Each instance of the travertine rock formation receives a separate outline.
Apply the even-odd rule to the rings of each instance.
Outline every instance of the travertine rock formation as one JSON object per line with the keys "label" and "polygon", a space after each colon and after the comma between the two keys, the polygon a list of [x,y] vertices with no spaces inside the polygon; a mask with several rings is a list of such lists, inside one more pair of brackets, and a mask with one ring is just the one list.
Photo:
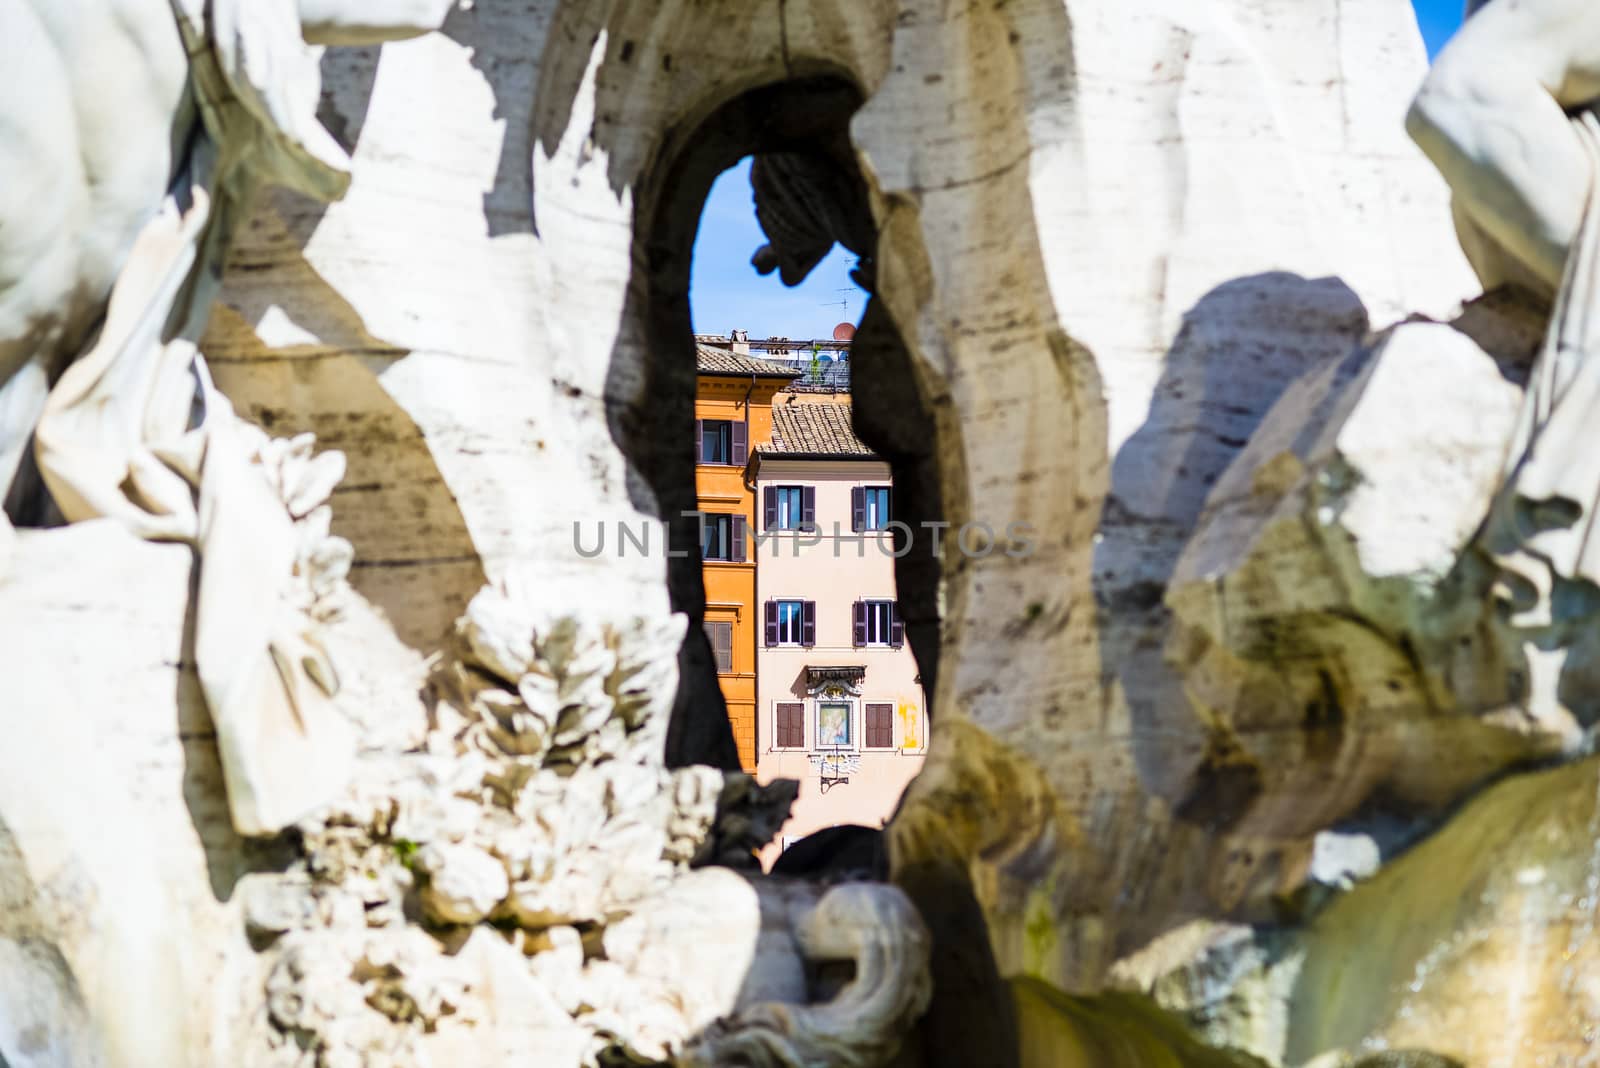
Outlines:
{"label": "travertine rock formation", "polygon": [[[305,523],[307,595],[341,594],[318,637],[340,672],[331,710],[358,740],[346,791],[275,838],[244,840],[227,791],[196,667],[195,556],[106,518],[50,528],[48,507],[0,527],[0,666],[16,682],[0,777],[0,1052],[42,1064],[463,1063],[576,1062],[609,1048],[642,1061],[882,1064],[932,998],[901,1063],[1001,1064],[1073,1046],[1197,1056],[1194,1036],[1112,983],[1150,992],[1230,1061],[1355,1060],[1364,1042],[1498,1057],[1444,981],[1424,1014],[1379,981],[1369,1003],[1322,998],[1348,942],[1383,955],[1384,884],[1431,862],[1394,856],[1493,776],[1585,745],[1586,714],[1522,699],[1539,658],[1505,641],[1462,554],[1494,489],[1539,313],[1457,303],[1475,293],[1440,183],[1402,131],[1424,58],[1409,10],[1389,0],[626,1],[474,2],[418,39],[322,55],[317,119],[350,153],[348,193],[333,203],[273,189],[237,220],[217,302],[185,324],[220,398],[260,430],[281,520]],[[842,169],[840,217],[873,216],[872,303],[857,339],[858,430],[896,465],[897,508],[952,526],[899,563],[903,607],[935,709],[929,765],[887,833],[897,891],[765,881],[689,865],[737,859],[774,827],[765,793],[718,770],[730,753],[700,628],[696,561],[577,553],[572,524],[651,520],[688,532],[692,347],[685,294],[697,210],[717,171],[751,151],[817,152]],[[1545,996],[1526,1003],[1528,1040],[1555,1056],[1573,1026]],[[1264,931],[1343,891],[1333,936]],[[1439,946],[1469,942],[1510,914],[1490,908],[1437,927]],[[983,556],[960,552],[966,524],[1034,532]],[[1359,975],[1399,974],[1430,950],[1410,942]],[[1531,989],[1555,990],[1548,954],[1518,963]],[[852,978],[808,986],[805,962],[855,966]],[[1465,888],[1466,868],[1446,863],[1437,892]],[[33,430],[6,408],[5,442]]]}
{"label": "travertine rock formation", "polygon": [[[1495,787],[1476,799],[1443,830],[1328,910],[1296,950],[1290,1064],[1330,1047],[1399,1048],[1423,1045],[1464,1065],[1580,1063],[1589,1054],[1600,1019],[1594,941],[1600,858],[1593,847],[1600,830],[1595,760],[1545,774],[1522,777]],[[1496,1026],[1483,1026],[1483,1016],[1495,1018]]]}
{"label": "travertine rock formation", "polygon": [[[1487,515],[1497,491],[1527,377],[1526,349],[1505,338],[1499,360],[1472,337],[1473,322],[1491,316],[1506,332],[1537,336],[1539,319],[1509,300],[1476,308],[1455,325],[1411,321],[1384,333],[1291,385],[1212,489],[1195,535],[1179,558],[1165,597],[1179,625],[1165,652],[1183,673],[1186,696],[1250,793],[1237,798],[1237,829],[1311,834],[1356,815],[1375,796],[1406,809],[1437,813],[1505,767],[1575,752],[1584,745],[1583,726],[1549,694],[1530,694],[1530,673],[1544,669],[1539,649],[1525,648],[1496,612],[1489,593],[1494,569],[1464,550]],[[1319,792],[1298,797],[1300,778],[1312,767],[1336,771]]]}
{"label": "travertine rock formation", "polygon": [[[905,73],[871,101],[855,125],[893,208],[878,255],[880,284],[939,401],[950,405],[946,507],[950,521],[1028,519],[1043,534],[1037,554],[949,564],[937,713],[971,717],[999,752],[981,756],[937,745],[904,814],[941,795],[940,779],[961,780],[965,761],[1001,759],[1038,767],[1051,786],[1055,815],[1029,832],[988,819],[972,850],[983,902],[1003,970],[1026,970],[1072,989],[1094,989],[1109,963],[1188,915],[1271,915],[1270,897],[1298,885],[1312,837],[1297,813],[1324,793],[1311,773],[1340,774],[1313,757],[1300,777],[1287,765],[1270,796],[1243,754],[1212,730],[1165,654],[1172,631],[1161,599],[1212,489],[1291,382],[1345,359],[1370,331],[1418,310],[1446,317],[1471,284],[1451,234],[1443,188],[1405,139],[1401,122],[1423,65],[1409,11],[1391,4],[1269,5],[1116,5],[1026,6],[964,20],[959,31],[930,18],[901,35]],[[948,33],[963,33],[989,65],[968,84],[912,88]],[[896,237],[909,230],[926,240],[929,273],[896,273]],[[910,114],[943,127],[953,106],[957,133],[903,137]],[[1072,62],[1032,59],[1070,35]]]}

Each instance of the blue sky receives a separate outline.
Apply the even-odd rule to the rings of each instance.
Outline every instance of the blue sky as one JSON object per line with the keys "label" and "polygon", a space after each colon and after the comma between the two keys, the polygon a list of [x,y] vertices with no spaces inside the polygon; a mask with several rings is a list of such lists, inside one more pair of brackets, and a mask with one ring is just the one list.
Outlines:
{"label": "blue sky", "polygon": [[[748,159],[720,175],[706,202],[694,250],[690,295],[695,332],[725,334],[734,329],[747,329],[753,338],[784,336],[796,339],[828,338],[839,321],[859,322],[868,296],[848,278],[856,258],[837,246],[798,288],[786,288],[775,275],[760,277],[750,265],[750,256],[766,241],[754,216]],[[1413,0],[1430,56],[1434,55],[1460,24],[1465,0]]]}
{"label": "blue sky", "polygon": [[1449,37],[1460,24],[1465,7],[1465,0],[1413,0],[1424,38],[1427,43],[1430,57],[1435,55]]}
{"label": "blue sky", "polygon": [[800,285],[792,289],[783,285],[776,273],[762,278],[750,264],[751,255],[766,241],[754,214],[748,158],[718,177],[704,207],[693,256],[690,293],[694,330],[699,333],[726,334],[733,329],[748,330],[752,338],[779,336],[797,339],[830,338],[835,325],[843,321],[859,323],[868,295],[848,278],[857,258],[837,245]]}

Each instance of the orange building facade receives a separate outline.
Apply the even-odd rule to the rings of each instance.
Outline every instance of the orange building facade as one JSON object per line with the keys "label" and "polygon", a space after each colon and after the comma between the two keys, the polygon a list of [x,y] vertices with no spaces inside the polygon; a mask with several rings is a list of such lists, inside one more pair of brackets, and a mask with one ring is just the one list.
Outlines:
{"label": "orange building facade", "polygon": [[754,488],[746,481],[746,464],[753,451],[771,440],[773,397],[798,374],[792,369],[752,358],[733,348],[698,346],[695,428],[697,508],[703,514],[701,549],[706,602],[705,627],[717,661],[718,675],[742,766],[748,772],[756,771],[758,689],[756,647],[760,615],[753,534],[756,529]]}

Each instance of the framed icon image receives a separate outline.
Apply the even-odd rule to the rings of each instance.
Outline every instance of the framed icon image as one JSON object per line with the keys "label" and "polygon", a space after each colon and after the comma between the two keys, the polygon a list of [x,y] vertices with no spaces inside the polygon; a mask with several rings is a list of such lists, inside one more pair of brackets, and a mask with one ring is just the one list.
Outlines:
{"label": "framed icon image", "polygon": [[818,704],[817,721],[817,748],[846,748],[852,745],[851,730],[851,708],[847,702],[822,702]]}

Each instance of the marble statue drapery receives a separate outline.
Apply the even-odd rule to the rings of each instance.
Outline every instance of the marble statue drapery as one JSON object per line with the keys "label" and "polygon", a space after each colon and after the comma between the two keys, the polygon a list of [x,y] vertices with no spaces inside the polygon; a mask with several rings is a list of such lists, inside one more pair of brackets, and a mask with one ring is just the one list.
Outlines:
{"label": "marble statue drapery", "polygon": [[342,457],[294,463],[299,476],[289,484],[281,463],[310,460],[272,447],[263,433],[237,419],[227,399],[214,387],[197,346],[218,287],[229,236],[262,185],[281,185],[321,200],[337,199],[349,185],[348,158],[315,117],[321,88],[317,51],[305,44],[296,0],[171,0],[191,72],[191,90],[200,120],[165,202],[140,233],[111,293],[107,314],[94,342],[53,387],[35,431],[37,464],[51,495],[69,523],[103,517],[119,519],[145,537],[193,543],[200,563],[195,604],[195,656],[201,687],[215,724],[234,826],[243,834],[275,833],[342,787],[353,752],[353,734],[333,704],[339,677],[318,639],[317,600],[341,579],[351,557],[348,543],[328,535],[324,499],[343,471]]}
{"label": "marble statue drapery", "polygon": [[[1548,632],[1556,641],[1566,641],[1569,626],[1600,614],[1600,462],[1595,442],[1595,414],[1600,411],[1600,204],[1594,179],[1552,315],[1546,342],[1534,368],[1508,458],[1506,481],[1479,541],[1501,568],[1501,592],[1509,600],[1519,626]],[[1592,174],[1600,177],[1600,116],[1589,110],[1573,121],[1588,152]]]}
{"label": "marble statue drapery", "polygon": [[1513,625],[1531,641],[1546,648],[1571,644],[1573,625],[1600,615],[1600,545],[1595,541],[1594,516],[1600,501],[1600,465],[1593,460],[1590,425],[1600,403],[1600,340],[1592,321],[1600,302],[1596,260],[1600,247],[1594,185],[1600,164],[1594,108],[1600,96],[1600,15],[1583,0],[1474,0],[1462,29],[1440,54],[1411,110],[1407,129],[1451,185],[1460,243],[1488,289],[1509,283],[1554,300],[1553,314],[1506,460],[1504,483],[1476,542],[1499,568],[1498,594],[1511,606]]}

